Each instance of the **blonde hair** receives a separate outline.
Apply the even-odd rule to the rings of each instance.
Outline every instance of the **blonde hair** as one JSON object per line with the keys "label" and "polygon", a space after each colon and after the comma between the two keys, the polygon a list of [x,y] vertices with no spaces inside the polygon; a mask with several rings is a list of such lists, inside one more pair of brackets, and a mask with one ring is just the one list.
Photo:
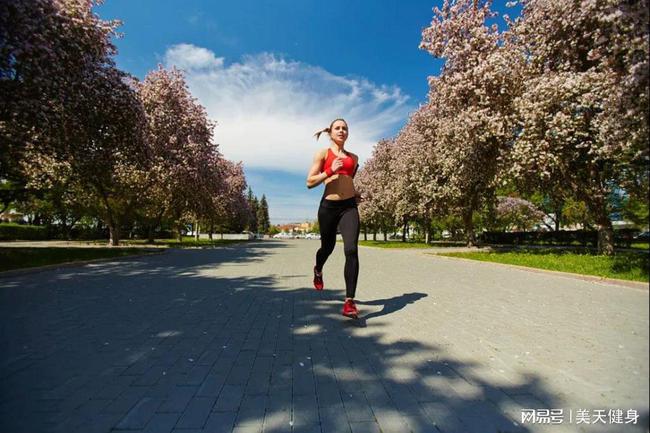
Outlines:
{"label": "blonde hair", "polygon": [[341,118],[337,118],[331,122],[330,126],[323,129],[315,133],[314,135],[316,138],[318,140],[323,132],[325,132],[329,135],[330,135],[333,124],[338,121],[343,121],[346,125],[347,127],[347,123],[345,120]]}

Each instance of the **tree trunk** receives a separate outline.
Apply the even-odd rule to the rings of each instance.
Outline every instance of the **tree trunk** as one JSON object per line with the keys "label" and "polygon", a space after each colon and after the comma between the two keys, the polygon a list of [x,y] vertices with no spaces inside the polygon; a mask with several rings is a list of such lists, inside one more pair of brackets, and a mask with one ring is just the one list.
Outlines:
{"label": "tree trunk", "polygon": [[60,220],[62,221],[61,226],[62,231],[63,239],[69,241],[71,238],[71,230],[64,217]]}
{"label": "tree trunk", "polygon": [[147,235],[147,243],[153,244],[154,242],[154,228],[155,228],[153,224],[149,224],[148,226]]}
{"label": "tree trunk", "polygon": [[195,223],[195,237],[196,241],[199,241],[200,236],[199,233],[200,228],[198,220]]}
{"label": "tree trunk", "polygon": [[468,209],[463,211],[463,218],[464,228],[466,236],[467,244],[468,247],[472,247],[476,245],[473,222],[472,215],[473,217],[473,208]]}
{"label": "tree trunk", "polygon": [[364,227],[364,241],[367,241],[367,227]]}
{"label": "tree trunk", "polygon": [[119,246],[119,225],[114,218],[112,210],[108,200],[108,196],[100,185],[99,187],[96,186],[98,192],[99,192],[103,202],[105,206],[106,214],[106,222],[109,228],[109,246]]}
{"label": "tree trunk", "polygon": [[561,207],[558,211],[556,208],[555,219],[555,232],[559,232],[561,223]]}
{"label": "tree trunk", "polygon": [[211,220],[209,228],[209,238],[211,241],[213,240],[214,224]]}
{"label": "tree trunk", "polygon": [[373,230],[373,241],[376,241],[377,239],[377,234],[376,230]]}
{"label": "tree trunk", "polygon": [[401,241],[403,242],[407,242],[406,241],[407,223],[405,219],[402,229],[402,237]]}
{"label": "tree trunk", "polygon": [[178,239],[182,244],[182,224],[179,223],[178,226]]}
{"label": "tree trunk", "polygon": [[150,237],[149,242],[154,243],[155,242],[154,237],[155,229],[159,227],[161,227],[162,222],[162,218],[164,214],[164,209],[165,208],[161,209],[156,218],[155,225],[151,228],[151,232],[149,236]]}
{"label": "tree trunk", "polygon": [[110,246],[118,246],[119,244],[119,229],[112,221],[110,222],[109,223],[109,232],[110,236],[109,243]]}
{"label": "tree trunk", "polygon": [[601,216],[597,224],[598,238],[598,254],[605,255],[609,256],[614,254],[614,234],[612,224],[607,216]]}
{"label": "tree trunk", "polygon": [[431,240],[431,221],[427,218],[425,218],[423,226],[425,237],[425,244],[429,244]]}

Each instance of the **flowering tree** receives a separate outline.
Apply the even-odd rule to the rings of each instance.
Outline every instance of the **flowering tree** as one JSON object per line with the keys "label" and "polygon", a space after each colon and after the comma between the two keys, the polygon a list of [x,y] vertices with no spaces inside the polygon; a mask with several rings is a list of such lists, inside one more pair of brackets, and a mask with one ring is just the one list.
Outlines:
{"label": "flowering tree", "polygon": [[529,201],[516,197],[498,197],[498,203],[496,207],[496,213],[498,224],[505,230],[510,230],[514,229],[526,231],[529,230],[537,224],[542,222],[545,214]]}
{"label": "flowering tree", "polygon": [[218,162],[219,170],[223,178],[225,187],[220,193],[212,195],[213,211],[206,217],[208,228],[211,237],[215,227],[219,227],[222,232],[224,228],[228,227],[237,232],[241,231],[247,223],[250,213],[250,209],[245,194],[245,192],[248,187],[244,174],[242,163],[235,163],[222,158]]}
{"label": "flowering tree", "polygon": [[394,157],[394,140],[380,140],[374,148],[371,156],[365,163],[363,167],[356,175],[355,184],[358,191],[365,199],[359,206],[359,212],[362,223],[374,230],[381,229],[386,241],[386,233],[393,227],[395,204],[394,196],[388,188],[396,178],[392,161]]}
{"label": "flowering tree", "polygon": [[190,93],[185,82],[182,72],[176,69],[167,70],[160,66],[157,70],[150,72],[141,83],[137,84],[138,94],[146,113],[147,139],[151,156],[151,166],[145,184],[148,191],[148,203],[143,209],[143,215],[150,225],[157,226],[163,217],[171,219],[178,229],[179,238],[185,221],[208,217],[214,211],[212,198],[220,194],[225,188],[222,171],[221,156],[212,140],[214,125],[208,118],[205,110]]}
{"label": "flowering tree", "polygon": [[146,173],[148,157],[143,135],[144,113],[134,91],[126,79],[126,75],[114,68],[102,66],[88,72],[82,85],[87,91],[82,98],[69,101],[71,111],[62,125],[69,135],[68,141],[55,147],[39,146],[32,142],[27,144],[22,165],[29,179],[29,185],[37,189],[52,189],[67,184],[92,195],[96,211],[109,228],[111,245],[119,245],[120,226],[133,216],[133,210],[141,194],[140,189]]}
{"label": "flowering tree", "polygon": [[[208,120],[206,111],[190,94],[180,71],[160,69],[148,75],[142,83],[115,68],[112,57],[116,51],[111,41],[119,21],[101,21],[91,10],[100,0],[29,0],[20,2],[0,1],[0,174],[3,208],[16,197],[10,190],[20,191],[24,184],[52,202],[66,232],[82,212],[100,217],[109,228],[111,245],[118,245],[120,238],[120,228],[138,218],[153,227],[166,217],[181,227],[186,220],[214,219],[225,205],[231,211],[238,206],[244,209],[233,190],[239,191],[245,183],[242,170],[223,159],[212,139],[214,124]],[[33,207],[50,208],[39,202],[32,201]]]}
{"label": "flowering tree", "polygon": [[408,218],[416,221],[424,229],[425,237],[425,242],[429,243],[432,218],[442,215],[449,211],[448,205],[452,194],[446,183],[446,179],[443,161],[440,157],[440,143],[427,127],[431,125],[429,117],[434,112],[429,105],[425,105],[411,115],[409,121],[396,137],[395,142],[395,150],[396,156],[393,160],[394,171],[397,175],[390,185],[394,197],[396,214],[403,218]]}
{"label": "flowering tree", "polygon": [[94,2],[90,0],[26,0],[26,1],[0,1],[0,179],[17,182],[18,187],[24,182],[19,161],[23,158],[26,145],[30,143],[41,149],[60,149],[69,143],[75,131],[68,129],[77,117],[75,103],[89,96],[93,89],[88,87],[90,77],[99,69],[114,66],[110,56],[116,51],[110,40],[119,22],[101,20],[90,10]]}
{"label": "flowering tree", "polygon": [[146,158],[141,133],[142,111],[125,74],[115,68],[111,56],[115,51],[110,39],[118,23],[102,21],[90,10],[95,2],[80,0],[35,0],[24,2],[0,2],[0,32],[0,81],[2,100],[0,112],[0,142],[3,147],[0,160],[0,177],[8,180],[22,175],[30,188],[55,191],[67,188],[92,194],[94,207],[111,229],[111,244],[119,243],[119,224],[132,207],[128,203],[137,196],[134,192]]}
{"label": "flowering tree", "polygon": [[568,2],[550,2],[538,0],[521,1],[523,8],[521,17],[512,23],[512,36],[522,52],[526,53],[525,90],[514,102],[519,121],[518,132],[510,158],[511,174],[517,178],[565,185],[576,199],[585,203],[597,226],[599,234],[598,249],[603,254],[613,254],[613,235],[608,198],[614,189],[622,188],[640,197],[647,197],[648,189],[648,40],[648,0],[631,2],[615,0]]}
{"label": "flowering tree", "polygon": [[63,189],[86,192],[92,196],[92,205],[110,228],[112,245],[119,243],[119,226],[131,209],[140,176],[144,171],[145,154],[141,129],[143,120],[142,111],[125,74],[117,70],[111,57],[116,51],[110,39],[119,23],[100,20],[91,10],[95,2],[87,0],[33,0],[24,2],[0,2],[0,94],[2,98],[0,113],[0,142],[2,146],[0,161],[0,178],[11,179],[19,175],[25,176],[29,186],[35,189],[55,191]]}
{"label": "flowering tree", "polygon": [[459,210],[463,218],[468,246],[475,243],[473,216],[486,200],[491,200],[497,183],[500,164],[511,140],[514,122],[512,100],[521,90],[519,67],[523,58],[501,34],[496,25],[488,26],[486,21],[496,15],[490,10],[491,0],[460,0],[453,2],[446,0],[441,8],[434,8],[434,17],[430,27],[424,29],[420,46],[435,57],[444,58],[446,62],[440,76],[429,78],[430,89],[429,102],[424,110],[429,112],[419,117],[418,128],[426,141],[436,141],[437,156],[441,161],[444,190],[442,196],[446,198],[450,207]]}

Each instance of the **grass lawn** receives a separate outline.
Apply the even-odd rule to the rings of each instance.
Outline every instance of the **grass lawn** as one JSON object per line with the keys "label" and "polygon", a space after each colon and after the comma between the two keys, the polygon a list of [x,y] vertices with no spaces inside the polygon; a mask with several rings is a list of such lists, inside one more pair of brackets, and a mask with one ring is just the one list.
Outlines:
{"label": "grass lawn", "polygon": [[0,271],[5,271],[10,270],[70,262],[81,261],[104,258],[121,257],[136,254],[150,253],[151,250],[140,248],[97,248],[93,247],[89,248],[71,247],[72,248],[58,247],[28,248],[15,247],[0,247]]}
{"label": "grass lawn", "polygon": [[590,252],[565,251],[556,249],[527,250],[523,249],[518,251],[498,252],[472,252],[442,253],[438,255],[517,265],[535,268],[611,278],[647,282],[649,281],[650,256],[644,253],[620,252],[610,257],[596,255]]}
{"label": "grass lawn", "polygon": [[399,240],[391,241],[377,241],[369,240],[367,241],[359,240],[359,245],[364,246],[376,247],[383,248],[424,248],[447,247],[461,247],[467,244],[464,242],[452,242],[436,241],[429,244],[422,242],[410,242],[412,241],[403,242]]}

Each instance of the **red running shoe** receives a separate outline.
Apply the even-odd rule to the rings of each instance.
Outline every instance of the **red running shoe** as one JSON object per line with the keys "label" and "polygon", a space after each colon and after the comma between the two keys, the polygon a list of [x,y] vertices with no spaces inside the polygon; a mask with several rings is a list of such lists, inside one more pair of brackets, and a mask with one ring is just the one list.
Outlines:
{"label": "red running shoe", "polygon": [[349,300],[346,300],[343,307],[342,314],[345,316],[354,318],[358,318],[358,310],[353,300],[351,299],[347,299]]}
{"label": "red running shoe", "polygon": [[314,279],[313,281],[315,289],[319,291],[324,289],[324,285],[322,276],[322,272],[318,273],[315,266],[314,268]]}

